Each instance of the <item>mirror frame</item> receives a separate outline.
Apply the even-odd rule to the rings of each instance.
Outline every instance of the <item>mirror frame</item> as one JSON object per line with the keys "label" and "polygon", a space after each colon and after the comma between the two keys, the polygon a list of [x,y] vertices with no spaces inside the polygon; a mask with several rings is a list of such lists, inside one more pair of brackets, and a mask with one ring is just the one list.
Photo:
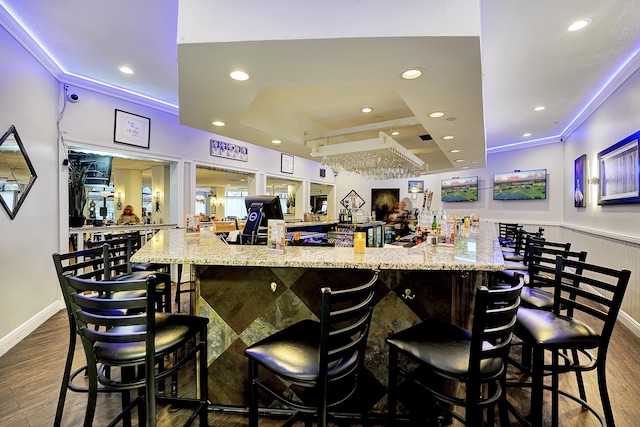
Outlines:
{"label": "mirror frame", "polygon": [[5,201],[4,198],[0,197],[0,202],[12,220],[14,219],[17,214],[27,195],[37,178],[37,175],[16,129],[14,125],[11,125],[9,129],[4,134],[0,139],[0,147],[12,133],[20,150],[21,154],[29,169],[31,176],[29,183],[21,194],[13,210],[11,210]]}

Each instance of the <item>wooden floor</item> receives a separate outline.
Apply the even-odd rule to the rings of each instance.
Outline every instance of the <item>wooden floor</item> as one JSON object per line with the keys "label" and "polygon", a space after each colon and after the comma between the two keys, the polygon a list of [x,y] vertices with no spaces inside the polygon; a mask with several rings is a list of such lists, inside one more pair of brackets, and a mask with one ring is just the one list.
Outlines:
{"label": "wooden floor", "polygon": [[[51,426],[54,418],[68,341],[68,325],[65,312],[62,310],[0,358],[0,427],[38,427]],[[634,427],[640,425],[640,339],[619,323],[614,332],[612,343],[609,350],[608,371],[609,388],[612,400],[617,427]],[[599,425],[594,417],[569,401],[561,399],[561,410],[560,427],[589,427]],[[82,426],[86,394],[68,392],[62,426]],[[118,410],[119,400],[117,395],[100,395],[98,402],[98,407],[94,425],[99,426],[105,425]],[[248,426],[247,418],[243,415],[233,415],[210,412],[209,417],[210,426],[229,427]],[[187,415],[185,410],[174,412],[163,406],[158,411],[158,426],[180,426]],[[509,398],[526,413],[528,393],[519,390],[509,389]],[[590,399],[599,408],[595,374],[591,372],[585,375]],[[279,426],[283,420],[261,418],[260,426]],[[574,376],[564,376],[563,386],[569,390],[575,382]],[[75,366],[80,366],[83,362],[82,348],[78,343]],[[238,372],[239,381],[245,379],[245,371]],[[549,419],[550,413],[545,410],[545,417]],[[513,419],[511,425],[518,426]]]}

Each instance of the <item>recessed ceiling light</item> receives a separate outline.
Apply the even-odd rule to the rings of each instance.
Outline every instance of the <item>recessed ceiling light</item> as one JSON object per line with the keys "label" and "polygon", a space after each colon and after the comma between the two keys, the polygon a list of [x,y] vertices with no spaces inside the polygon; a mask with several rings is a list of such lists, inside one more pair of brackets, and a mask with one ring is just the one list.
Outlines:
{"label": "recessed ceiling light", "polygon": [[462,150],[457,149],[453,149],[449,151],[452,153],[458,153]]}
{"label": "recessed ceiling light", "polygon": [[118,68],[122,73],[127,74],[133,74],[134,72],[130,67],[124,66],[122,66]]}
{"label": "recessed ceiling light", "polygon": [[460,163],[466,161],[463,159],[456,159],[455,162]]}
{"label": "recessed ceiling light", "polygon": [[588,19],[584,19],[573,22],[567,29],[569,32],[577,31],[584,28],[590,24],[592,20]]}
{"label": "recessed ceiling light", "polygon": [[444,116],[444,113],[439,111],[437,111],[429,114],[429,117],[434,118],[439,118]]}
{"label": "recessed ceiling light", "polygon": [[445,140],[451,140],[455,138],[454,136],[448,135],[447,136],[443,136],[442,139]]}
{"label": "recessed ceiling light", "polygon": [[215,126],[220,126],[218,127],[225,126],[225,123],[221,121],[214,121],[211,123]]}
{"label": "recessed ceiling light", "polygon": [[462,166],[461,169],[469,169],[469,166]]}
{"label": "recessed ceiling light", "polygon": [[545,109],[545,107],[543,106],[538,106],[534,108],[534,111],[541,111]]}
{"label": "recessed ceiling light", "polygon": [[420,68],[414,68],[406,70],[402,73],[402,78],[408,80],[412,80],[418,78],[423,74],[423,70]]}
{"label": "recessed ceiling light", "polygon": [[369,113],[373,111],[374,109],[371,107],[364,107],[360,110],[364,113]]}
{"label": "recessed ceiling light", "polygon": [[531,135],[531,133],[525,133],[521,136],[526,137],[532,136]]}
{"label": "recessed ceiling light", "polygon": [[230,72],[229,76],[233,79],[239,81],[245,81],[249,79],[250,78],[249,74],[243,71],[239,70],[235,70],[231,72]]}
{"label": "recessed ceiling light", "polygon": [[470,162],[473,164],[477,164],[479,162],[475,161]]}
{"label": "recessed ceiling light", "polygon": [[271,141],[273,145],[274,144],[281,144],[282,141],[277,139],[275,139]]}
{"label": "recessed ceiling light", "polygon": [[399,135],[399,132],[398,131],[395,131],[391,132],[392,137],[393,136],[395,136]]}

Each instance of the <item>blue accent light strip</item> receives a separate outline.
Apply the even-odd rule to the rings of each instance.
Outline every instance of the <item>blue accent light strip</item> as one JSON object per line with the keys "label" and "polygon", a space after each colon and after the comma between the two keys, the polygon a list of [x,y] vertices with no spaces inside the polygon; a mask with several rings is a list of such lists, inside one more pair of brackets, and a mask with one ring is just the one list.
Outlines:
{"label": "blue accent light strip", "polygon": [[560,141],[567,138],[573,131],[573,127],[576,123],[584,121],[592,111],[589,111],[599,102],[605,101],[600,97],[610,89],[612,93],[616,88],[610,87],[614,81],[622,77],[625,72],[635,72],[635,70],[627,70],[628,66],[635,61],[640,53],[640,48],[632,52],[621,64],[604,82],[596,93],[574,117],[564,129],[560,135],[512,143],[491,147],[486,149],[487,152],[498,150],[504,150],[538,142],[552,142],[556,140]]}
{"label": "blue accent light strip", "polygon": [[601,87],[589,101],[578,113],[569,123],[565,128],[562,133],[563,135],[567,133],[572,127],[594,103],[598,101],[599,98],[612,83],[615,80],[625,71],[627,67],[636,57],[640,53],[640,49],[638,49],[628,56],[628,57],[610,76]]}
{"label": "blue accent light strip", "polygon": [[555,136],[547,137],[530,140],[506,144],[487,148],[486,151],[489,152],[497,150],[503,150],[509,148],[516,147],[524,145],[536,143],[536,142],[543,143],[549,143],[554,142],[561,139],[563,135],[557,135]]}

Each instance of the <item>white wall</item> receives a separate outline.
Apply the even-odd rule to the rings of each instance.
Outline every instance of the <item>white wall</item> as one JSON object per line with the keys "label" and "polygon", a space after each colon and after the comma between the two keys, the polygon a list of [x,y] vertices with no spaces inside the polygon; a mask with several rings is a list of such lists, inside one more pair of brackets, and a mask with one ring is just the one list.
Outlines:
{"label": "white wall", "polygon": [[636,71],[602,106],[565,141],[564,146],[565,180],[567,184],[564,189],[565,199],[563,221],[563,238],[589,250],[588,260],[615,268],[629,268],[632,272],[629,285],[623,301],[623,321],[635,330],[640,330],[640,227],[638,223],[640,216],[640,204],[598,206],[597,201],[597,186],[587,184],[588,191],[587,206],[583,208],[574,208],[573,201],[574,160],[585,153],[589,166],[586,177],[598,176],[597,167],[597,153],[638,131],[640,126],[640,71]]}
{"label": "white wall", "polygon": [[573,191],[573,160],[586,153],[589,169],[587,173],[588,178],[598,176],[597,165],[597,153],[640,130],[640,71],[637,71],[578,129],[564,142],[565,178],[568,184],[563,190],[567,201],[563,218],[564,224],[640,238],[640,228],[637,224],[640,212],[640,204],[626,205],[611,205],[601,206],[597,205],[597,186],[587,185],[589,197],[586,208],[575,208],[571,202]]}
{"label": "white wall", "polygon": [[[176,162],[180,164],[189,163],[204,166],[211,166],[251,173],[257,173],[300,181],[307,181],[328,184],[335,182],[332,175],[323,178],[319,176],[320,164],[300,157],[294,157],[294,174],[281,173],[281,153],[276,151],[184,126],[180,124],[177,116],[172,114],[81,88],[70,87],[70,91],[80,95],[80,101],[75,104],[68,104],[61,125],[66,145],[75,147],[92,148],[120,154],[159,159]],[[150,118],[151,138],[149,149],[134,147],[113,142],[113,133],[115,109],[117,109]],[[246,162],[210,156],[210,139],[234,143],[248,147],[249,160]],[[171,218],[165,222],[182,224],[185,205],[188,209],[195,205],[195,191],[187,193],[189,197],[177,197],[171,202],[179,204],[176,210],[172,209]],[[177,171],[172,178],[172,185],[176,185],[182,190],[188,183],[182,183]],[[195,168],[188,168],[190,177],[195,180]]]}
{"label": "white wall", "polygon": [[59,212],[58,189],[58,159],[55,121],[58,110],[58,86],[56,80],[0,27],[0,48],[4,59],[0,64],[0,129],[3,134],[11,125],[15,126],[38,177],[13,221],[1,208],[0,215],[0,311],[2,318],[0,325],[0,355],[3,347],[15,344],[36,326],[60,308],[58,304],[58,287],[51,256],[58,248]]}
{"label": "white wall", "polygon": [[[426,175],[411,180],[424,180],[425,188],[433,191],[432,209],[445,209],[448,215],[464,215],[477,212],[482,220],[501,221],[509,221],[532,224],[558,224],[562,222],[564,189],[567,184],[564,176],[563,147],[559,143],[489,155],[486,168],[464,170],[457,173],[450,172]],[[494,173],[501,173],[516,170],[547,168],[548,174],[547,200],[513,201],[493,201],[492,185]],[[371,211],[371,188],[398,188],[400,192],[400,199],[408,198],[412,200],[408,187],[408,179],[400,179],[379,181],[373,180],[365,180],[356,175],[339,171],[337,186],[338,200],[343,199],[353,188],[365,201],[364,210]],[[441,203],[441,180],[459,176],[477,176],[479,181],[479,198],[478,202],[452,203]],[[420,208],[422,204],[422,195],[419,195],[412,208]]]}

